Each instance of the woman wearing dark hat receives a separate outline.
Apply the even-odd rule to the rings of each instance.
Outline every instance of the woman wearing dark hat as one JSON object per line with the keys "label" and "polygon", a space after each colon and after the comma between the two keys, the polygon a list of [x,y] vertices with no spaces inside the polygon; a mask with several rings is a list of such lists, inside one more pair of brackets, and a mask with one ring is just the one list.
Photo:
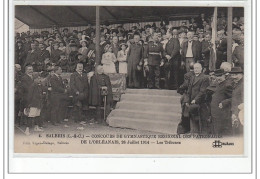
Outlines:
{"label": "woman wearing dark hat", "polygon": [[119,73],[127,74],[127,60],[126,62],[127,54],[126,50],[127,48],[127,44],[125,43],[121,43],[120,45],[120,49],[121,49],[118,53],[117,55],[117,59],[119,63]]}

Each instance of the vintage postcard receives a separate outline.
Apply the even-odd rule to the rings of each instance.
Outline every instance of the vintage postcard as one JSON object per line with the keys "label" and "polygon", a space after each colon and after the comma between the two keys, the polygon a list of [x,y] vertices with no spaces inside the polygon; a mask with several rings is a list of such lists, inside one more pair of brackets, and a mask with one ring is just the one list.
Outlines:
{"label": "vintage postcard", "polygon": [[13,88],[9,88],[14,104],[10,109],[9,125],[11,129],[9,141],[15,155],[34,154],[123,154],[183,156],[187,155],[200,156],[230,156],[241,157],[247,155],[251,130],[251,95],[252,61],[249,53],[251,40],[250,29],[250,8],[243,3],[204,4],[190,5],[186,3],[155,5],[133,4],[95,5],[82,2],[70,4],[56,2],[48,3],[33,3],[14,0],[10,8],[14,11],[9,22],[13,24],[10,29],[10,63],[13,75],[9,79]]}

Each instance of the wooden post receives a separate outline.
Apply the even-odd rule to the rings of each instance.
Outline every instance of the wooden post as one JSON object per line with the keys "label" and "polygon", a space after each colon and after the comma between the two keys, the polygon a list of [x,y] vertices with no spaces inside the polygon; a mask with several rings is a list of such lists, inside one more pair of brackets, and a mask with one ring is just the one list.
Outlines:
{"label": "wooden post", "polygon": [[100,51],[100,45],[99,47],[100,41],[100,10],[99,12],[100,8],[99,6],[96,6],[96,39],[95,37],[96,43],[95,42],[96,55],[95,53],[96,57],[96,64],[100,64],[101,60]]}
{"label": "wooden post", "polygon": [[227,62],[232,63],[232,24],[233,16],[232,18],[233,14],[232,16],[233,12],[232,13],[233,9],[232,7],[228,7],[228,17],[227,26],[228,24],[227,28],[228,26],[227,31]]}

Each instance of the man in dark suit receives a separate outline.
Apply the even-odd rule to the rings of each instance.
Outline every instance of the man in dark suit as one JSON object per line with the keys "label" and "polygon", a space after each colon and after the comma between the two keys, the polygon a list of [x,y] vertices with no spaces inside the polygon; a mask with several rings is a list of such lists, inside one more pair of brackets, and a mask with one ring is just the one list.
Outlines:
{"label": "man in dark suit", "polygon": [[[31,49],[28,53],[24,64],[24,67],[28,65],[32,65],[33,67],[33,69],[37,69],[37,66],[38,62],[40,58],[40,54],[39,50],[38,50],[35,42],[33,43],[31,43]],[[35,70],[37,71],[39,70]]]}
{"label": "man in dark suit", "polygon": [[211,38],[211,34],[207,33],[205,35],[205,40],[204,40],[201,42],[202,44],[203,63],[204,62],[203,64],[205,69],[206,69],[205,74],[208,74],[209,72],[209,65],[210,55],[212,48]]}
{"label": "man in dark suit", "polygon": [[216,79],[218,82],[215,89],[213,94],[212,97],[210,105],[211,109],[211,119],[213,127],[213,134],[220,135],[227,134],[231,132],[231,101],[233,86],[233,81],[231,77],[224,74],[224,73],[223,69],[221,74],[217,75],[216,74]]}
{"label": "man in dark suit", "polygon": [[64,112],[63,106],[62,104],[66,97],[67,89],[65,89],[65,85],[63,83],[61,76],[62,71],[61,67],[57,66],[55,66],[54,71],[54,75],[50,77],[51,93],[51,107],[52,105],[51,112],[51,118],[52,124],[56,126],[58,124],[56,123],[61,123],[62,117],[65,111]]}
{"label": "man in dark suit", "polygon": [[190,119],[190,132],[193,133],[200,133],[203,127],[203,123],[205,122],[205,119],[201,118],[200,114],[203,113],[203,107],[201,107],[205,102],[205,100],[206,90],[209,85],[209,80],[208,76],[204,75],[204,73],[202,73],[202,67],[200,63],[195,63],[194,66],[194,74],[190,79],[187,92],[188,97],[186,101],[184,101],[184,102],[189,109]]}
{"label": "man in dark suit", "polygon": [[43,43],[39,43],[40,55],[40,57],[38,67],[39,71],[41,71],[45,70],[45,65],[50,59],[50,54],[48,50],[46,50],[46,45]]}
{"label": "man in dark suit", "polygon": [[88,97],[89,89],[88,78],[86,73],[83,73],[83,65],[82,63],[78,63],[76,68],[76,72],[73,73],[70,77],[70,86],[71,92],[73,96],[74,100],[74,115],[72,115],[76,118],[74,118],[75,122],[81,121],[83,116],[82,112],[84,111],[82,110],[87,110],[88,106]]}
{"label": "man in dark suit", "polygon": [[29,103],[28,102],[28,96],[30,89],[32,86],[34,82],[33,71],[33,67],[30,65],[29,65],[25,67],[25,73],[23,77],[21,79],[20,90],[19,90],[21,95],[20,112],[24,114],[24,109],[28,108]]}
{"label": "man in dark suit", "polygon": [[[232,115],[232,122],[234,130],[234,134],[241,134],[243,131],[243,125],[244,121],[241,121],[244,119],[239,118],[239,106],[241,106],[244,102],[244,82],[243,73],[241,67],[234,67],[230,74],[234,82],[233,90],[232,95],[231,107]],[[234,70],[234,68],[236,69],[238,70]]]}
{"label": "man in dark suit", "polygon": [[193,38],[193,32],[189,31],[187,34],[188,41],[187,41],[183,43],[182,52],[182,64],[185,64],[186,68],[187,73],[188,72],[190,71],[189,66],[189,65],[192,61],[193,63],[197,62],[201,60],[201,51],[202,51],[201,47],[201,43],[198,41],[194,41]]}
{"label": "man in dark suit", "polygon": [[169,89],[171,88],[170,76],[173,80],[172,89],[177,89],[178,85],[178,77],[180,62],[180,44],[178,38],[173,38],[173,33],[171,32],[167,33],[169,40],[166,45],[165,48],[164,55],[167,60],[167,61],[164,63],[169,65],[165,65],[166,84],[166,88]]}
{"label": "man in dark suit", "polygon": [[218,36],[219,40],[217,44],[216,45],[217,48],[216,49],[217,60],[216,63],[216,69],[219,69],[222,62],[226,62],[227,60],[227,40],[224,33],[224,30],[222,30],[218,32]]}

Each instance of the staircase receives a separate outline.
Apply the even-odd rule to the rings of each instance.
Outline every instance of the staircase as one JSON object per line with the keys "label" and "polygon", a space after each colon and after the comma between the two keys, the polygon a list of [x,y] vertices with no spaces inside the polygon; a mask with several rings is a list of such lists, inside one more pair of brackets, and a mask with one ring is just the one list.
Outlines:
{"label": "staircase", "polygon": [[127,89],[125,93],[121,97],[121,101],[117,103],[116,107],[110,114],[107,119],[109,126],[114,127],[127,128],[157,132],[169,134],[177,134],[177,126],[180,121],[181,116],[180,95],[176,91],[170,90],[141,89]]}

